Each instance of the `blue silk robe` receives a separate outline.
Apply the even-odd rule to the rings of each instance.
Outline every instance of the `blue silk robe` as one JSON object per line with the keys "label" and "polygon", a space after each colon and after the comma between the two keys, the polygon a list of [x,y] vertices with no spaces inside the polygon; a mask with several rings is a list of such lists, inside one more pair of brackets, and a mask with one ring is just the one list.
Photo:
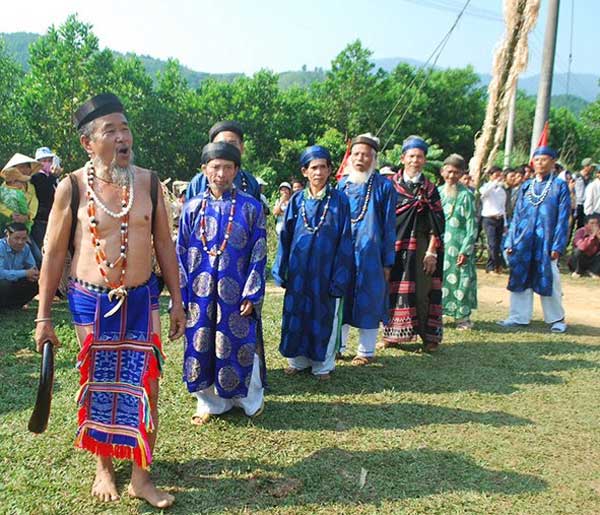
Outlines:
{"label": "blue silk robe", "polygon": [[567,184],[560,179],[554,178],[545,200],[536,208],[526,194],[531,187],[536,195],[540,195],[550,179],[549,175],[539,183],[533,179],[526,182],[520,188],[511,223],[504,247],[513,251],[508,257],[510,272],[508,289],[517,293],[531,288],[541,296],[551,296],[553,285],[551,265],[551,252],[555,251],[563,255],[567,244],[569,231],[569,219],[571,207],[570,195]]}
{"label": "blue silk robe", "polygon": [[303,202],[310,227],[316,227],[325,210],[326,198],[320,200],[306,198],[305,190],[292,195],[285,214],[283,228],[280,234],[278,250],[272,273],[276,283],[286,289],[284,301],[280,351],[285,358],[302,356],[315,361],[324,361],[328,344],[332,333],[336,299],[346,297],[351,280],[353,264],[351,226],[348,200],[342,193],[328,186],[331,198],[324,222],[318,232],[312,233],[306,229],[301,212]]}
{"label": "blue silk robe", "polygon": [[[360,328],[374,329],[379,327],[380,322],[387,323],[389,318],[388,305],[388,290],[384,275],[384,267],[392,267],[395,259],[395,208],[397,200],[397,194],[391,182],[376,172],[368,180],[372,180],[371,197],[364,216],[360,221],[352,224],[352,235],[355,270],[349,296],[344,300],[344,323]],[[349,200],[352,220],[358,218],[364,205],[369,181],[364,184],[354,184],[345,177],[339,182],[338,189],[346,194]]]}
{"label": "blue silk robe", "polygon": [[[182,296],[187,315],[183,378],[190,392],[196,392],[214,384],[221,398],[246,397],[257,350],[257,325],[265,290],[266,230],[264,213],[260,202],[238,190],[232,231],[223,255],[214,258],[204,251],[200,235],[200,212],[203,196],[194,197],[184,205],[181,216],[177,244]],[[232,196],[231,192],[226,192],[219,201],[210,196],[206,209],[206,236],[208,249],[217,249],[223,243],[230,213]],[[240,316],[240,305],[246,299],[254,304],[253,315]]]}

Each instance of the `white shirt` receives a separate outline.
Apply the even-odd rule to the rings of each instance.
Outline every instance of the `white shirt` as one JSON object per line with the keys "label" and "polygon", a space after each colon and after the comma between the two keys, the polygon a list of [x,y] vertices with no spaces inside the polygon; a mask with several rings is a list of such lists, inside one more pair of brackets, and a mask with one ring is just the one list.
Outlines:
{"label": "white shirt", "polygon": [[403,177],[405,182],[410,182],[414,184],[418,183],[420,181],[422,174],[422,172],[419,172],[419,173],[412,177],[410,177],[407,173],[403,173]]}
{"label": "white shirt", "polygon": [[596,177],[596,179],[589,183],[585,189],[584,206],[584,211],[585,215],[589,215],[593,213],[600,213],[600,179]]}
{"label": "white shirt", "polygon": [[506,191],[500,181],[489,181],[480,188],[480,192],[482,204],[482,208],[481,215],[484,217],[491,217],[506,216]]}

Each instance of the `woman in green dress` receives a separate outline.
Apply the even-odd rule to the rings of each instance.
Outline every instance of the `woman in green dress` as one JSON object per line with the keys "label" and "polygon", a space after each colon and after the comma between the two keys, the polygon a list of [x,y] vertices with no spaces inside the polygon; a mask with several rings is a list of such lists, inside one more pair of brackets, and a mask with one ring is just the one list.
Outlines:
{"label": "woman in green dress", "polygon": [[466,170],[464,158],[457,154],[452,154],[444,161],[442,172],[445,182],[439,189],[446,222],[446,230],[444,236],[444,272],[442,293],[443,312],[445,316],[455,318],[457,330],[470,330],[473,324],[470,319],[471,311],[477,307],[477,281],[474,252],[474,247],[477,231],[476,227],[475,202],[473,193],[458,181]]}

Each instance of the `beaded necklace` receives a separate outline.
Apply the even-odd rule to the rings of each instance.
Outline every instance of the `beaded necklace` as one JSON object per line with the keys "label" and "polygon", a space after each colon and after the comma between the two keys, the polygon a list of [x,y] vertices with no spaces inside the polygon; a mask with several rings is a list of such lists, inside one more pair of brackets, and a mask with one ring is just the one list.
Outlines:
{"label": "beaded necklace", "polygon": [[[130,173],[128,184],[121,186],[121,204],[122,210],[117,214],[107,208],[97,196],[93,189],[95,174],[94,165],[90,162],[86,165],[87,181],[86,193],[87,201],[87,211],[89,219],[89,228],[96,261],[100,273],[109,289],[108,296],[109,300],[118,299],[118,304],[103,316],[106,318],[118,311],[127,295],[127,291],[124,286],[124,280],[127,266],[128,232],[129,213],[133,204],[133,178]],[[98,220],[96,216],[96,203],[111,217],[121,220],[120,231],[121,235],[119,256],[113,263],[109,260],[105,251],[101,247],[98,231]],[[113,269],[120,264],[121,268],[118,282],[109,281],[107,270]]]}
{"label": "beaded necklace", "polygon": [[312,227],[309,222],[306,212],[305,203],[305,192],[302,193],[302,199],[300,209],[305,229],[310,233],[316,234],[320,229],[324,223],[329,207],[331,196],[331,188],[327,185],[327,194],[326,201],[323,212],[316,227]]}
{"label": "beaded necklace", "polygon": [[232,190],[231,206],[226,229],[223,241],[217,250],[209,250],[206,234],[206,209],[210,194],[210,189],[205,190],[200,209],[200,236],[204,252],[214,257],[219,256],[225,251],[233,229],[233,222],[236,206],[236,197],[237,191],[234,186]]}
{"label": "beaded necklace", "polygon": [[239,171],[241,178],[241,187],[242,191],[247,192],[248,190],[248,183],[247,179],[240,169],[240,171]]}
{"label": "beaded necklace", "polygon": [[[364,217],[366,213],[371,195],[373,182],[374,182],[374,178],[375,174],[373,172],[371,176],[368,180],[367,186],[367,190],[363,204],[361,209],[357,218],[351,220],[351,224],[355,224],[361,221]],[[349,182],[348,180],[345,185],[344,190],[346,192]]]}
{"label": "beaded necklace", "polygon": [[535,207],[536,207],[543,203],[549,192],[554,178],[554,174],[551,174],[549,178],[540,195],[537,195],[534,190],[535,180],[532,180],[528,189],[526,195],[530,203]]}

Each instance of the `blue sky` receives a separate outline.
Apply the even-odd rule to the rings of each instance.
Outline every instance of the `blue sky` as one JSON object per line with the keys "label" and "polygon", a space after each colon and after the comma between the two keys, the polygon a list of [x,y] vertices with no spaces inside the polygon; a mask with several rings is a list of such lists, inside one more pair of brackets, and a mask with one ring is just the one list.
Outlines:
{"label": "blue sky", "polygon": [[[299,69],[304,63],[310,69],[316,66],[328,68],[331,61],[347,44],[357,38],[373,51],[376,58],[403,57],[425,61],[449,28],[463,4],[464,0],[262,0],[195,0],[145,0],[88,2],[63,0],[39,1],[3,2],[0,20],[0,32],[25,31],[43,33],[49,25],[62,23],[68,14],[77,12],[82,20],[92,24],[102,46],[124,52],[129,51],[161,58],[174,57],[192,69],[209,72],[244,72],[250,74],[262,68],[280,71]],[[472,64],[478,72],[489,72],[494,48],[503,33],[502,0],[473,0],[437,63],[455,67]],[[556,68],[558,72],[567,72],[572,5],[575,1],[573,71],[600,75],[600,61],[597,57],[600,0],[562,0]],[[547,0],[542,0],[542,9],[530,44],[530,64],[525,76],[538,73],[543,42]]]}

